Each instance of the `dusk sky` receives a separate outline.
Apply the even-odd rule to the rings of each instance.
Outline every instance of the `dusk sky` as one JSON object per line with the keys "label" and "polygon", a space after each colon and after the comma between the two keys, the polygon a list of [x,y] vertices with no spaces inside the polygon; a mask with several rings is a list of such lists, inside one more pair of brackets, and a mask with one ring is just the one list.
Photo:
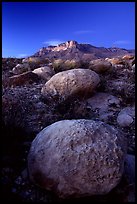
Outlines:
{"label": "dusk sky", "polygon": [[75,40],[79,43],[87,43],[99,47],[117,47],[129,49],[135,49],[135,2],[2,2],[2,57],[23,57],[31,55],[38,51],[42,47],[50,45],[54,45],[70,40]]}

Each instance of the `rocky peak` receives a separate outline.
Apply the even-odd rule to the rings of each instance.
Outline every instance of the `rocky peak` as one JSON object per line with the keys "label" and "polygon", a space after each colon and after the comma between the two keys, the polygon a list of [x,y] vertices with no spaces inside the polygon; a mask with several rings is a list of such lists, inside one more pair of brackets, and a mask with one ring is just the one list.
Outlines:
{"label": "rocky peak", "polygon": [[79,44],[75,41],[71,40],[72,41],[67,41],[64,43],[59,44],[58,46],[52,47],[52,51],[58,51],[65,50],[69,48],[77,48],[75,47]]}
{"label": "rocky peak", "polygon": [[68,41],[65,43],[66,47],[71,48],[71,47],[75,47],[79,44],[75,41],[71,40],[72,41]]}

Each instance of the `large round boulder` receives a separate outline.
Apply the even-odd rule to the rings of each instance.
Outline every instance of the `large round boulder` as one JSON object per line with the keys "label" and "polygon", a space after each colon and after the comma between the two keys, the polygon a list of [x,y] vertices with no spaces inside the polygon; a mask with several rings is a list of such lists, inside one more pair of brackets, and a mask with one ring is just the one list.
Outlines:
{"label": "large round boulder", "polygon": [[126,151],[126,142],[124,136],[113,127],[108,125],[103,122],[83,119],[77,120],[65,120],[59,121],[43,129],[36,137],[33,141],[29,152],[28,159],[28,167],[30,179],[36,184],[45,189],[49,190],[53,190],[58,196],[63,198],[70,197],[78,197],[90,195],[97,195],[106,194],[112,190],[120,181],[124,168],[124,162]]}
{"label": "large round boulder", "polygon": [[73,97],[71,96],[83,97],[93,93],[93,90],[96,88],[100,81],[100,79],[97,73],[88,69],[74,69],[72,70],[64,71],[56,74],[45,84],[41,91],[44,97],[53,101],[57,101],[55,102],[58,103],[65,101],[67,99]]}

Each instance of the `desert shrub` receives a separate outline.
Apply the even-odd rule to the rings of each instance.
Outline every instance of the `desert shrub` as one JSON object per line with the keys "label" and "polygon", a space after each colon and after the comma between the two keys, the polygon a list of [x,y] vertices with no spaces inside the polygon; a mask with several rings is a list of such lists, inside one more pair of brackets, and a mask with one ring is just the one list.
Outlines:
{"label": "desert shrub", "polygon": [[62,71],[64,71],[72,69],[80,68],[81,66],[81,65],[80,61],[72,60],[67,60],[65,61],[61,59],[56,59],[58,60],[54,60],[53,63],[53,67],[56,73]]}
{"label": "desert shrub", "polygon": [[81,67],[80,66],[80,62],[79,61],[71,60],[66,60],[64,64],[65,70],[73,69]]}
{"label": "desert shrub", "polygon": [[56,59],[58,60],[54,60],[52,64],[53,68],[56,73],[62,71],[63,71],[64,64],[64,60],[60,59]]}
{"label": "desert shrub", "polygon": [[80,60],[79,63],[81,68],[83,68],[88,69],[89,67],[90,60],[85,60],[87,61],[83,60]]}
{"label": "desert shrub", "polygon": [[37,68],[42,65],[45,64],[47,64],[51,61],[47,58],[41,57],[30,57],[25,59],[24,58],[23,63],[28,63],[31,68],[33,69]]}

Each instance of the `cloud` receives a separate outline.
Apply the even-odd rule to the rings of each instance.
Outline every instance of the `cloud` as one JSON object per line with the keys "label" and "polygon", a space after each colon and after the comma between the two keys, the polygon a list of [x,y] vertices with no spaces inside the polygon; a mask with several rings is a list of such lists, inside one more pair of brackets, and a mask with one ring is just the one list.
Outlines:
{"label": "cloud", "polygon": [[27,54],[18,54],[18,57],[22,58],[23,57],[27,57]]}
{"label": "cloud", "polygon": [[60,44],[64,42],[60,40],[50,40],[43,42],[43,44],[51,45],[54,46],[58,46],[56,45]]}
{"label": "cloud", "polygon": [[115,41],[113,44],[121,45],[130,44],[132,42],[125,40],[117,40],[119,41]]}
{"label": "cloud", "polygon": [[94,33],[94,31],[92,30],[78,30],[80,31],[75,31],[74,34],[79,34],[77,35],[82,34]]}

